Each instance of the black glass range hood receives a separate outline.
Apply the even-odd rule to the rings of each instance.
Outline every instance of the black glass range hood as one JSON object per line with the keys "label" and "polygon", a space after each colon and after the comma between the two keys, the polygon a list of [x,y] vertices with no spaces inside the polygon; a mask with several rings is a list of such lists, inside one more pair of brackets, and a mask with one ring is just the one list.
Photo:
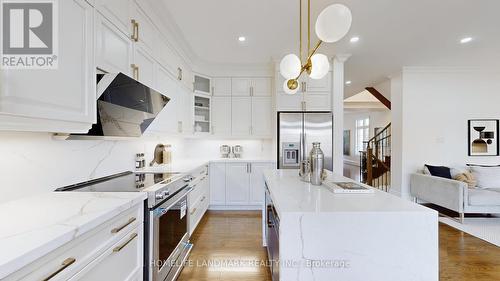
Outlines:
{"label": "black glass range hood", "polygon": [[128,76],[122,73],[116,74],[97,74],[97,123],[93,125],[87,134],[71,134],[76,138],[88,136],[95,137],[140,137],[160,112],[170,100],[168,97]]}

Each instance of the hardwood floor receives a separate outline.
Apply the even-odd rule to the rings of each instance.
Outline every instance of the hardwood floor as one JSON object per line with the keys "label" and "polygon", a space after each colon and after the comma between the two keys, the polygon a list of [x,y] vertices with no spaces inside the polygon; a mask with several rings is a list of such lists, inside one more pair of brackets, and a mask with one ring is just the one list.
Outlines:
{"label": "hardwood floor", "polygon": [[267,260],[267,254],[266,249],[262,247],[261,220],[261,211],[254,211],[234,212],[208,211],[191,237],[194,246],[190,256],[190,260],[181,273],[178,281],[204,281],[208,280],[213,281],[245,280],[246,281],[272,281],[268,267],[259,264]]}
{"label": "hardwood floor", "polygon": [[[183,270],[178,280],[183,281],[194,280],[201,281],[212,280],[217,281],[221,280],[272,281],[267,267],[259,265],[259,261],[265,261],[267,257],[265,248],[261,246],[261,212],[227,212],[209,211],[203,218],[191,239],[195,245],[190,256],[190,261]],[[440,247],[440,281],[485,281],[500,280],[500,247],[491,244],[444,224],[439,224],[440,235],[439,239]]]}

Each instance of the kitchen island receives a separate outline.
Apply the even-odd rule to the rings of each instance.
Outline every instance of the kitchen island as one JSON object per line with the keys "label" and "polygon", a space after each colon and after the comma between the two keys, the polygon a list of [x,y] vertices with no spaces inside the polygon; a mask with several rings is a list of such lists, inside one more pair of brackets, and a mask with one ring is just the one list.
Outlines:
{"label": "kitchen island", "polygon": [[[342,194],[334,193],[326,186],[316,186],[300,181],[297,170],[265,170],[264,175],[268,193],[266,200],[272,202],[265,207],[267,215],[274,204],[275,216],[279,219],[269,221],[265,215],[263,221],[265,227],[264,244],[269,244],[270,254],[275,263],[279,258],[279,266],[272,266],[275,277],[279,276],[279,280],[322,281],[340,280],[401,281],[437,281],[439,277],[438,240],[438,213],[432,210],[378,190],[367,194]],[[344,182],[353,180],[329,172],[327,181]]]}

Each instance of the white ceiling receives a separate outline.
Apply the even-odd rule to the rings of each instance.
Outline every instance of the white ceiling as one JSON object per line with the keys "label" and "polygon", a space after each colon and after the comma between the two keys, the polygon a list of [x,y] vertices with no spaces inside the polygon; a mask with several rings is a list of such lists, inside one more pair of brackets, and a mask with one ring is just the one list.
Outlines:
{"label": "white ceiling", "polygon": [[[500,18],[497,13],[500,9],[500,0],[324,0],[312,0],[312,26],[320,10],[333,3],[343,3],[352,10],[353,18],[352,28],[346,38],[335,44],[325,44],[319,51],[330,56],[342,53],[353,54],[347,62],[345,78],[353,83],[346,87],[346,97],[359,92],[365,87],[374,85],[400,70],[404,66],[492,66],[500,63]],[[199,60],[207,63],[228,64],[262,64],[279,59],[288,52],[298,52],[298,0],[220,0],[214,1],[192,0],[161,0],[185,40]],[[471,43],[464,45],[458,43],[461,37],[471,36],[475,39]],[[360,41],[354,45],[348,41],[351,36],[360,36]],[[236,40],[240,35],[246,36],[247,40],[243,45]]]}

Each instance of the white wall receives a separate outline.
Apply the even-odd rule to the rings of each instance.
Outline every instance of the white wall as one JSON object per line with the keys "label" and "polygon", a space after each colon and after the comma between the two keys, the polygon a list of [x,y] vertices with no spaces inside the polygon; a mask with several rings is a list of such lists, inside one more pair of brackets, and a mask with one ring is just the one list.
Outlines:
{"label": "white wall", "polygon": [[[500,164],[500,157],[468,157],[468,135],[467,120],[481,118],[490,119],[500,119],[500,70],[489,70],[454,68],[404,68],[402,75],[402,91],[401,100],[395,101],[395,92],[392,93],[393,101],[393,119],[399,118],[393,129],[393,155],[400,154],[400,166],[396,158],[393,164],[393,176],[401,178],[393,178],[393,187],[401,186],[401,196],[409,199],[409,174],[422,168],[425,163],[430,164],[452,166],[463,166],[467,163],[492,164]],[[394,82],[396,89],[398,84],[397,77]],[[402,126],[397,129],[399,120]],[[400,136],[401,143],[396,142]]]}
{"label": "white wall", "polygon": [[251,140],[242,141],[206,140],[197,139],[187,140],[176,138],[142,138],[130,140],[111,141],[85,140],[57,140],[47,133],[34,133],[0,132],[0,153],[1,157],[0,166],[0,203],[30,195],[34,195],[51,191],[59,187],[134,169],[135,165],[135,154],[139,152],[145,152],[147,164],[151,160],[154,149],[157,143],[172,144],[173,162],[191,159],[201,159],[206,160],[219,158],[219,147],[222,143],[231,145],[238,144],[243,145],[245,158],[273,159],[271,153],[271,141]]}
{"label": "white wall", "polygon": [[374,129],[378,127],[384,128],[391,120],[391,110],[375,110],[377,111],[355,112],[345,112],[344,117],[344,130],[350,130],[351,134],[350,153],[349,157],[344,155],[344,163],[356,165],[360,165],[359,161],[360,159],[355,149],[356,131],[356,120],[367,118],[371,119],[370,120],[370,138],[374,136]]}

